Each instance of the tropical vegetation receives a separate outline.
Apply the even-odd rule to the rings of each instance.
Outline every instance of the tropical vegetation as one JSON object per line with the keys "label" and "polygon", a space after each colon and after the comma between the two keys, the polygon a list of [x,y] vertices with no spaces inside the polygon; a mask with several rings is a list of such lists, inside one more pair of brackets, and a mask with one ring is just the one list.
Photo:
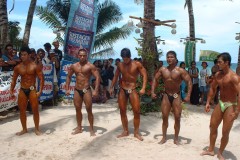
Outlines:
{"label": "tropical vegetation", "polygon": [[[110,0],[106,0],[102,3],[98,3],[97,8],[99,12],[98,14],[97,27],[95,37],[94,47],[94,51],[101,50],[92,55],[94,56],[105,55],[114,53],[112,46],[117,40],[121,39],[125,39],[131,33],[132,29],[124,25],[121,27],[114,27],[108,30],[109,26],[110,26],[119,22],[122,20],[122,14],[119,6],[114,2]],[[47,0],[47,7],[39,6],[36,7],[36,13],[39,18],[51,28],[54,30],[62,31],[63,36],[67,25],[68,15],[70,10],[71,2],[70,0],[64,0],[66,1],[58,0]],[[62,35],[57,34],[56,38],[63,42]]]}

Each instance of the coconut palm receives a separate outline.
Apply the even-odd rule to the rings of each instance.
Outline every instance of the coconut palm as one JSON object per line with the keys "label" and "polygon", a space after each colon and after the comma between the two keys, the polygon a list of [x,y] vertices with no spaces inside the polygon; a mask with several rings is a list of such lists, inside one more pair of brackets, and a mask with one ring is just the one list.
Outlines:
{"label": "coconut palm", "polygon": [[38,0],[31,0],[30,6],[29,7],[28,14],[25,26],[25,29],[23,37],[23,45],[27,46],[29,43],[30,36],[30,32],[32,24],[33,18],[34,13],[37,1]]}
{"label": "coconut palm", "polygon": [[4,48],[4,47],[8,42],[8,20],[7,7],[6,3],[7,5],[7,1],[5,0],[0,0],[0,48]]}
{"label": "coconut palm", "polygon": [[[185,0],[184,8],[188,7],[186,8],[188,8],[189,22],[189,34],[190,40],[195,40],[195,24],[193,10],[192,0]],[[194,44],[193,49],[193,60],[196,60],[196,48]]]}
{"label": "coconut palm", "polygon": [[[118,5],[114,2],[110,0],[106,0],[102,3],[98,3],[97,8],[99,10],[97,24],[97,28],[95,36],[94,49],[94,51],[101,49],[103,49],[102,52],[98,52],[93,56],[99,56],[100,54],[97,53],[101,53],[101,55],[113,53],[114,53],[113,50],[112,50],[108,48],[112,48],[113,43],[115,43],[118,39],[125,38],[131,33],[131,29],[126,26],[128,25],[123,25],[122,27],[118,28],[119,27],[114,27],[105,32],[106,28],[118,22],[122,19],[122,14],[120,9]],[[62,0],[49,0],[46,7],[41,6],[37,6],[36,11],[37,16],[39,16],[41,20],[54,30],[56,30],[57,25],[57,29],[61,31],[65,31],[67,24],[68,16],[70,9],[70,0],[60,1]],[[60,38],[59,34],[56,38]],[[63,42],[63,39],[60,41]]]}
{"label": "coconut palm", "polygon": [[20,50],[18,49],[22,46],[23,40],[20,38],[19,37],[21,30],[21,28],[19,26],[20,23],[16,21],[9,21],[8,25],[9,31],[8,36],[9,34],[10,43],[13,45],[15,49]]}

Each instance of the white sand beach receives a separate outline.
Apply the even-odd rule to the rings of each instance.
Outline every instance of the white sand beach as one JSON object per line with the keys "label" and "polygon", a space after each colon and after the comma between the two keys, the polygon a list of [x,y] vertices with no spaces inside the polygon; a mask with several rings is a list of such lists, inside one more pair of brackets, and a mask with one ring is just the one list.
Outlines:
{"label": "white sand beach", "polygon": [[[40,113],[40,128],[43,133],[41,136],[35,136],[34,131],[33,117],[29,113],[27,123],[29,129],[27,134],[20,136],[16,136],[15,133],[21,130],[21,126],[18,113],[12,116],[0,118],[0,140],[1,144],[0,155],[0,159],[7,160],[73,160],[71,159],[93,160],[157,160],[161,159],[166,160],[215,160],[218,156],[200,156],[200,153],[209,145],[209,131],[210,113],[204,113],[203,106],[195,106],[187,105],[187,109],[183,112],[181,124],[180,138],[182,145],[178,146],[173,144],[174,124],[173,117],[169,116],[168,141],[162,145],[158,144],[162,137],[162,133],[161,129],[162,121],[160,113],[152,113],[146,116],[141,116],[141,122],[140,129],[145,141],[139,141],[133,137],[133,115],[131,111],[128,111],[129,128],[131,133],[128,137],[120,138],[115,137],[122,132],[121,120],[120,119],[119,110],[117,106],[116,99],[111,99],[105,104],[93,104],[93,111],[95,118],[94,126],[97,137],[90,137],[88,130],[89,124],[87,120],[87,114],[83,106],[83,133],[75,135],[71,135],[72,130],[76,127],[75,110],[73,106],[65,106],[61,105],[53,107],[45,107]],[[229,143],[226,148],[223,154],[226,159],[236,160],[240,159],[240,117],[235,121],[231,131]],[[220,146],[221,130],[222,125],[219,126],[219,134],[216,143],[216,152]]]}

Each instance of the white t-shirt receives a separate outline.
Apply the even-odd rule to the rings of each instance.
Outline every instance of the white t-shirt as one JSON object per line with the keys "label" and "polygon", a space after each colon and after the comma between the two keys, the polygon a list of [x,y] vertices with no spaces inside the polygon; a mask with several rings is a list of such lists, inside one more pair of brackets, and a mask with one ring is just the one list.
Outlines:
{"label": "white t-shirt", "polygon": [[206,86],[207,85],[206,82],[206,77],[209,76],[210,76],[210,71],[206,68],[207,69],[202,69],[200,72],[200,86]]}

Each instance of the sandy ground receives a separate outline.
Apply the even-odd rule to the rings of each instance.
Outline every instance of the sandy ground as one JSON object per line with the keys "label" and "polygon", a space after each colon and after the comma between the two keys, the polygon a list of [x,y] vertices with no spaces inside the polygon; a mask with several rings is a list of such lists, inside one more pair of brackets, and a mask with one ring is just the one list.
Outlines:
{"label": "sandy ground", "polygon": [[[0,118],[0,140],[1,144],[0,155],[0,159],[7,160],[13,160],[17,159],[22,160],[69,160],[73,159],[94,160],[154,160],[164,159],[171,160],[212,160],[217,159],[217,156],[200,156],[201,151],[208,146],[209,138],[209,128],[210,114],[203,113],[203,106],[198,107],[187,105],[187,109],[183,112],[181,124],[180,138],[182,145],[178,146],[173,144],[174,124],[173,117],[169,116],[168,141],[162,145],[158,144],[162,137],[161,127],[162,121],[160,113],[152,113],[146,116],[141,116],[141,133],[144,139],[142,142],[133,137],[133,115],[131,111],[128,112],[129,127],[131,134],[125,138],[116,138],[116,136],[122,132],[121,120],[117,106],[116,99],[112,99],[105,104],[94,104],[93,109],[95,120],[94,126],[97,137],[90,137],[88,130],[89,122],[88,124],[85,108],[83,108],[83,124],[84,132],[76,135],[71,135],[72,130],[76,127],[75,110],[73,106],[66,106],[60,105],[56,107],[50,107],[43,109],[40,113],[40,125],[43,135],[37,137],[34,133],[34,127],[32,114],[28,114],[28,119],[27,124],[29,129],[28,133],[21,136],[16,136],[15,133],[21,130],[21,127],[18,112],[14,115]],[[234,123],[230,136],[229,143],[223,155],[228,159],[235,160],[240,159],[240,117]],[[219,128],[219,134],[216,143],[216,151],[218,150],[220,143],[222,124]]]}

